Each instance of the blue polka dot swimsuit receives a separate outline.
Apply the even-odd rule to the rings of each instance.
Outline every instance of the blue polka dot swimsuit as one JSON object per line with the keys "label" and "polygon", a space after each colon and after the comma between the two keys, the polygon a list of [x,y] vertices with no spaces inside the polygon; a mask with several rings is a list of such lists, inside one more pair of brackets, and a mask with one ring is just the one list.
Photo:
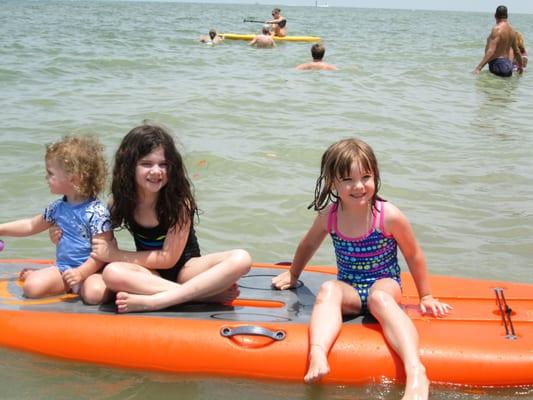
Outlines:
{"label": "blue polka dot swimsuit", "polygon": [[385,234],[384,225],[384,202],[379,201],[375,204],[379,211],[379,228],[375,226],[377,221],[376,210],[372,209],[372,223],[369,232],[359,238],[350,238],[343,235],[337,228],[337,215],[338,203],[332,205],[328,218],[328,230],[332,238],[335,251],[338,271],[337,278],[353,287],[358,293],[361,299],[363,311],[367,311],[368,294],[371,287],[377,280],[385,278],[392,278],[400,284],[400,269],[397,257],[397,243],[393,236]]}

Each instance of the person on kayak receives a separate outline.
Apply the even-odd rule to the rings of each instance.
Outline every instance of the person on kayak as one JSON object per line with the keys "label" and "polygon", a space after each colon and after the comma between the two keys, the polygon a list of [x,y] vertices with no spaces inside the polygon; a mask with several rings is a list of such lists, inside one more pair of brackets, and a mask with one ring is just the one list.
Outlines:
{"label": "person on kayak", "polygon": [[264,22],[268,24],[272,25],[272,34],[275,36],[286,37],[288,31],[286,18],[281,15],[281,10],[278,8],[274,8],[272,11],[272,19]]}

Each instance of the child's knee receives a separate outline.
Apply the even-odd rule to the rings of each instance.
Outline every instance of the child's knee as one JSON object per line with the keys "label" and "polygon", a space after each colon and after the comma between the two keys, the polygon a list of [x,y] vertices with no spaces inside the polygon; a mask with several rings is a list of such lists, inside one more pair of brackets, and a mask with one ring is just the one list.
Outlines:
{"label": "child's knee", "polygon": [[106,295],[106,286],[102,281],[98,282],[89,282],[85,281],[80,294],[84,302],[85,303],[91,305],[97,305],[103,303]]}
{"label": "child's knee", "polygon": [[233,261],[233,265],[237,266],[242,270],[242,274],[244,274],[248,273],[251,267],[252,261],[252,259],[250,255],[246,250],[241,249],[237,249],[232,251],[231,257]]}
{"label": "child's knee", "polygon": [[103,291],[99,292],[94,291],[90,290],[91,291],[85,291],[82,295],[83,302],[88,305],[98,305],[103,303],[103,299],[104,295],[103,296]]}
{"label": "child's knee", "polygon": [[106,266],[102,272],[102,278],[105,283],[108,287],[113,287],[115,284],[120,283],[123,279],[124,272],[119,263],[111,263]]}
{"label": "child's knee", "polygon": [[325,282],[321,285],[316,299],[316,303],[331,302],[342,302],[342,289],[336,281],[331,280]]}
{"label": "child's knee", "polygon": [[369,308],[373,310],[386,308],[390,306],[391,302],[395,303],[394,299],[390,294],[385,291],[381,290],[371,290],[368,296],[368,304]]}
{"label": "child's knee", "polygon": [[42,284],[42,282],[40,282],[34,279],[27,279],[24,283],[22,289],[23,289],[23,293],[25,297],[33,299],[39,298],[44,296],[45,292],[45,290]]}

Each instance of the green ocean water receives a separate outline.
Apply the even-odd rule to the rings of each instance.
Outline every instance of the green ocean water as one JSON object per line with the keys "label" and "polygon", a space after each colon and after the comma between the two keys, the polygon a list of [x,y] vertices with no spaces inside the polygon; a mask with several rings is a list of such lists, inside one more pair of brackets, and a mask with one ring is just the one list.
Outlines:
{"label": "green ocean water", "polygon": [[[38,1],[0,0],[0,108],[3,118],[0,133],[0,222],[37,214],[53,199],[44,180],[43,145],[68,133],[94,133],[104,142],[110,163],[119,141],[131,128],[147,119],[162,123],[172,131],[180,143],[202,212],[198,230],[203,253],[238,247],[247,248],[257,262],[288,261],[314,215],[305,208],[312,199],[321,154],[332,141],[355,135],[371,143],[380,161],[383,196],[398,205],[412,221],[432,273],[481,278],[533,282],[531,269],[533,224],[533,126],[531,119],[533,80],[530,71],[507,80],[495,77],[485,71],[477,77],[470,73],[482,56],[485,39],[493,24],[492,9],[484,13],[378,10],[346,8],[282,7],[292,35],[320,35],[326,47],[326,60],[340,68],[334,72],[296,72],[293,66],[310,59],[309,43],[283,43],[274,49],[252,49],[244,42],[227,42],[218,46],[201,45],[196,39],[213,27],[222,32],[255,33],[261,25],[241,22],[246,18],[266,19],[270,14],[271,5],[219,5],[190,3]],[[379,382],[359,387],[320,386],[168,375],[110,369],[58,361],[0,349],[0,399],[164,399],[168,398],[199,399],[400,399],[402,386]],[[532,389],[472,390],[435,386],[431,399],[500,399],[533,398]],[[45,233],[31,238],[7,239],[2,258],[52,258],[53,249]],[[511,15],[511,23],[525,35],[527,45],[533,36],[533,15]],[[328,240],[313,259],[313,264],[332,264],[335,260]],[[122,246],[132,246],[127,235],[120,237]]]}

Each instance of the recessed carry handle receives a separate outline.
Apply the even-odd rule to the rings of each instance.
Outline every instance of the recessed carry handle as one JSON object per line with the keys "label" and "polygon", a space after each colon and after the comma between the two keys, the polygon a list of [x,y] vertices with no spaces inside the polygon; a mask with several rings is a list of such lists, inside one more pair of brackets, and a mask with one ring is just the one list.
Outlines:
{"label": "recessed carry handle", "polygon": [[221,336],[227,337],[229,338],[238,335],[262,336],[270,338],[276,341],[280,341],[285,339],[286,335],[285,331],[279,330],[273,331],[267,328],[260,326],[246,325],[232,328],[227,326],[221,328],[220,331]]}

